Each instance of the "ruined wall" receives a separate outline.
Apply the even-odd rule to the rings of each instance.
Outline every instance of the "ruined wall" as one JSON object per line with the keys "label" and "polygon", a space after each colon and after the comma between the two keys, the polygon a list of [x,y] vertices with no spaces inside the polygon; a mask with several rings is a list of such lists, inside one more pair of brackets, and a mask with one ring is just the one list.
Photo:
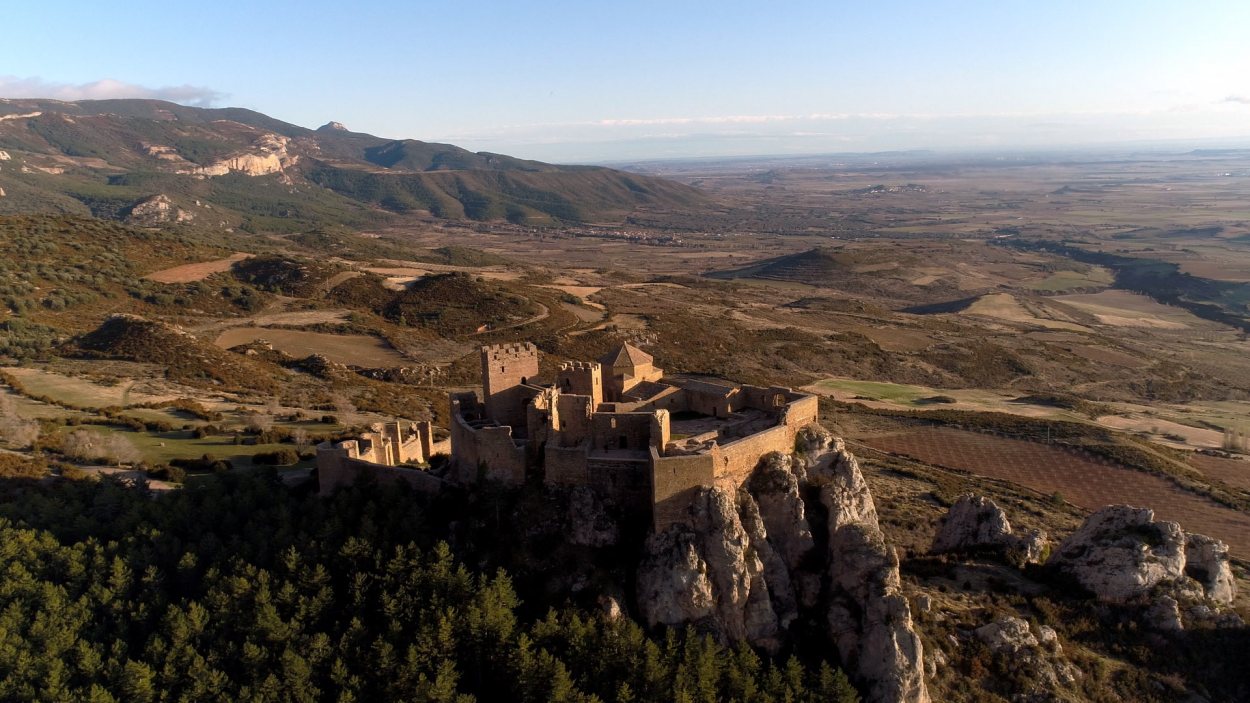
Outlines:
{"label": "ruined wall", "polygon": [[526,459],[525,447],[515,445],[510,427],[484,427],[477,430],[470,426],[460,414],[453,414],[451,431],[453,466],[453,474],[458,482],[465,484],[476,484],[479,479],[511,484],[524,483]]}
{"label": "ruined wall", "polygon": [[549,445],[545,447],[543,460],[544,476],[544,483],[552,485],[587,485],[589,482],[586,447],[574,447],[568,448]]}
{"label": "ruined wall", "polygon": [[652,427],[652,413],[596,413],[592,416],[590,440],[592,451],[615,450],[623,449],[635,451],[645,451],[652,443],[651,431]]}
{"label": "ruined wall", "polygon": [[539,372],[538,350],[533,344],[525,343],[481,347],[482,378],[486,415],[500,424],[525,429],[527,400],[535,394],[533,390],[525,390],[522,385],[537,376]]}
{"label": "ruined wall", "polygon": [[687,408],[691,411],[714,417],[726,417],[743,406],[738,392],[730,393],[727,397],[722,397],[712,394],[702,392],[696,389],[685,389],[686,403]]}
{"label": "ruined wall", "polygon": [[783,424],[796,433],[801,428],[818,421],[819,411],[819,397],[810,395],[792,401],[783,411],[781,420]]}
{"label": "ruined wall", "polygon": [[384,484],[402,481],[423,492],[436,493],[444,486],[443,481],[421,470],[386,466],[359,458],[359,443],[353,439],[335,444],[323,443],[317,447],[316,464],[320,495],[325,496],[331,495],[337,489],[351,485],[363,476],[368,476]]}
{"label": "ruined wall", "polygon": [[648,454],[640,453],[635,458],[613,457],[589,457],[587,461],[587,473],[590,485],[601,494],[610,497],[623,507],[634,510],[644,511],[649,508],[651,500],[651,463]]}
{"label": "ruined wall", "polygon": [[592,425],[593,407],[591,397],[583,395],[566,395],[562,393],[558,397],[557,402],[559,413],[558,436],[558,444],[563,447],[572,447],[581,445],[589,439],[592,433]]}
{"label": "ruined wall", "polygon": [[714,485],[715,447],[711,453],[681,456],[661,457],[656,449],[652,448],[650,453],[652,494],[652,518],[655,531],[660,532],[674,524],[684,522],[687,518],[687,509],[699,487]]}
{"label": "ruined wall", "polygon": [[749,475],[755,468],[763,455],[774,451],[789,453],[793,451],[795,435],[791,429],[785,426],[776,426],[763,431],[719,446],[716,453],[715,472],[716,484],[735,490]]}

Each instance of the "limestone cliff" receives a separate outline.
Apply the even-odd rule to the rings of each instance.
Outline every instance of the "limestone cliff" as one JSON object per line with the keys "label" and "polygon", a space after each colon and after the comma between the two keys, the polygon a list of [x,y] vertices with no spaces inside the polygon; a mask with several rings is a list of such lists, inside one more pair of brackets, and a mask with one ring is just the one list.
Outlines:
{"label": "limestone cliff", "polygon": [[[298,156],[288,152],[289,138],[277,134],[267,133],[257,137],[249,151],[232,155],[205,165],[179,169],[177,173],[211,177],[236,172],[251,176],[262,176],[280,172],[297,162]],[[161,158],[162,154],[154,154],[157,158]]]}
{"label": "limestone cliff", "polygon": [[[928,702],[923,673],[923,652],[900,581],[897,556],[880,529],[872,496],[856,461],[842,443],[816,427],[800,432],[795,455],[768,454],[735,494],[722,487],[701,489],[689,508],[686,519],[647,539],[637,579],[638,608],[650,625],[693,624],[725,641],[745,641],[769,651],[778,651],[803,613],[824,623],[841,662],[864,686],[870,702]],[[827,530],[815,535],[809,515],[827,516]]]}

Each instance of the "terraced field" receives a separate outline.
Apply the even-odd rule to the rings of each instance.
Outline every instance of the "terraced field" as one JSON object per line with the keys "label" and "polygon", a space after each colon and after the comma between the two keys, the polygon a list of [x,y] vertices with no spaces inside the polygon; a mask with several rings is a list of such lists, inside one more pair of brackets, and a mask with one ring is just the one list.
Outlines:
{"label": "terraced field", "polygon": [[867,438],[862,441],[874,449],[904,456],[932,465],[1012,482],[1046,494],[1058,493],[1067,501],[1089,510],[1113,504],[1127,504],[1154,509],[1158,518],[1179,522],[1185,529],[1215,537],[1227,543],[1235,556],[1242,559],[1250,558],[1250,514],[1228,508],[1182,489],[1164,478],[1134,470],[1062,447],[941,427],[932,427]]}
{"label": "terraced field", "polygon": [[1235,487],[1250,491],[1250,461],[1195,454],[1190,459],[1190,464],[1207,476],[1221,481]]}

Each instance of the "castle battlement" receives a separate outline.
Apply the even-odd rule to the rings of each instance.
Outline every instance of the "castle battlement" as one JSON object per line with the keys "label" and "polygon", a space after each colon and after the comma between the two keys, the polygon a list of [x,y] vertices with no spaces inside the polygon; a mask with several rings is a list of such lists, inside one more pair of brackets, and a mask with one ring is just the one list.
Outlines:
{"label": "castle battlement", "polygon": [[[689,519],[689,506],[700,488],[716,486],[735,488],[748,478],[766,453],[792,451],[799,429],[818,421],[818,398],[788,388],[717,384],[695,380],[666,381],[648,353],[625,343],[599,361],[568,361],[560,363],[553,382],[539,382],[539,351],[531,342],[480,347],[483,396],[470,391],[450,393],[450,466],[443,479],[463,486],[485,481],[516,485],[540,476],[547,485],[586,486],[628,509],[649,514],[656,531]],[[318,464],[342,486],[362,467],[387,468],[411,456],[430,456],[433,451],[428,425],[417,430],[421,442],[409,442],[406,428],[389,424],[354,440],[318,450]]]}
{"label": "castle battlement", "polygon": [[561,371],[568,371],[577,370],[592,371],[601,370],[601,365],[597,362],[575,361],[566,361],[559,364],[558,369]]}
{"label": "castle battlement", "polygon": [[532,343],[526,342],[524,343],[510,343],[485,346],[481,347],[481,352],[485,358],[491,361],[504,361],[538,355],[538,348]]}

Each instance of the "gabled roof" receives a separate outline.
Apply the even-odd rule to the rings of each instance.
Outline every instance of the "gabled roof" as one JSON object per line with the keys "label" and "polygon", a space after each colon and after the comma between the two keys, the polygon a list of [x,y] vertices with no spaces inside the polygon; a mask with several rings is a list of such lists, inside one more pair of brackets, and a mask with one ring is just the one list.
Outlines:
{"label": "gabled roof", "polygon": [[640,349],[628,343],[623,344],[600,359],[600,363],[606,367],[633,367],[653,363],[654,358]]}

